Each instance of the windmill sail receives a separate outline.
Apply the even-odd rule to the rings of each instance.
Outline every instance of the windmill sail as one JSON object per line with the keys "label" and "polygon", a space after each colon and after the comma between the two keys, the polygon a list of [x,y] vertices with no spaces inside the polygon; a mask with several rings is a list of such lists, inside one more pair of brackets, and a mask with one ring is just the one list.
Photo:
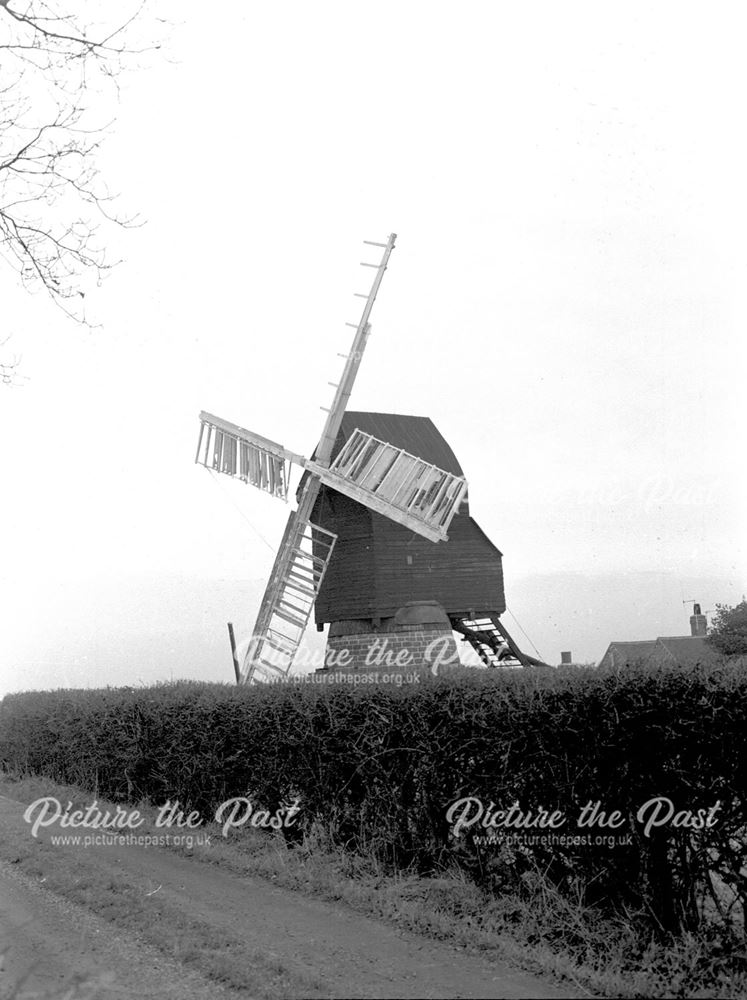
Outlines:
{"label": "windmill sail", "polygon": [[201,425],[195,462],[213,470],[233,476],[287,502],[291,463],[303,466],[306,462],[303,458],[280,445],[243,428],[203,411],[200,415]]}
{"label": "windmill sail", "polygon": [[337,539],[336,535],[291,512],[260,608],[259,615],[241,669],[241,682],[278,680],[288,674],[307,625]]}
{"label": "windmill sail", "polygon": [[447,540],[447,530],[467,490],[467,479],[447,472],[395,446],[356,429],[327,470],[310,461],[305,466],[327,485],[375,511],[434,541]]}

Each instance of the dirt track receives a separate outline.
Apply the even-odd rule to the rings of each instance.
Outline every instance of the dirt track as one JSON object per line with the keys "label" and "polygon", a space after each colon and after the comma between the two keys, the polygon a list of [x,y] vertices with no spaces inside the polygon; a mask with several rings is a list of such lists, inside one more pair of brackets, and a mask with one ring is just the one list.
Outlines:
{"label": "dirt track", "polygon": [[[21,857],[31,851],[39,874],[29,876],[4,862],[0,868],[0,950],[5,951],[5,969],[0,976],[0,997],[91,1000],[95,997],[200,998],[275,995],[291,997],[513,998],[568,997],[584,995],[562,990],[521,971],[385,925],[349,909],[273,886],[264,880],[239,877],[199,860],[180,857],[165,849],[138,847],[62,847],[49,845],[49,830],[38,845],[22,819],[23,805],[0,796],[0,834],[3,857],[10,858],[15,844]],[[192,924],[212,939],[224,935],[240,940],[247,956],[256,955],[261,979],[263,963],[271,963],[285,985],[267,994],[255,985],[250,992],[221,987],[147,944],[137,928],[124,930],[47,890],[44,870],[59,872],[68,865],[78,884],[89,875],[102,885],[134,887],[144,901],[158,897],[160,913],[188,914]]]}
{"label": "dirt track", "polygon": [[199,1000],[227,995],[217,984],[208,984],[201,976],[166,958],[154,949],[119,932],[104,920],[49,892],[36,881],[23,876],[5,863],[0,863],[0,937],[3,953],[0,977],[0,997],[84,1000],[99,998],[161,998],[167,1000]]}

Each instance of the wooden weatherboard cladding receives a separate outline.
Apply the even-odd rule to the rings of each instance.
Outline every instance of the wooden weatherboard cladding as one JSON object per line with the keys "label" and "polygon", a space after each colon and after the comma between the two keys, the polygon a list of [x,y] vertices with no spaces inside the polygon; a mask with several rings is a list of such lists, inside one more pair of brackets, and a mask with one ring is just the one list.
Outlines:
{"label": "wooden weatherboard cladding", "polygon": [[[313,520],[339,537],[315,606],[316,624],[350,619],[388,617],[409,601],[437,600],[449,614],[503,614],[505,607],[501,553],[469,515],[466,498],[449,526],[449,541],[434,543],[324,485],[314,510]],[[335,447],[336,455],[356,428],[392,443],[459,477],[463,473],[450,447],[429,418],[350,411],[346,413]]]}

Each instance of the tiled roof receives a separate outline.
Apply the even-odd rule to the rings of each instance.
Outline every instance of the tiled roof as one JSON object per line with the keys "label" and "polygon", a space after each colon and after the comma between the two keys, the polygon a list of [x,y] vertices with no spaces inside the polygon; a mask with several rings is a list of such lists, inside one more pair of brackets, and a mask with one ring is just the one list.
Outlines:
{"label": "tiled roof", "polygon": [[610,666],[619,666],[647,659],[656,645],[656,640],[640,640],[642,641],[611,642],[599,665]]}
{"label": "tiled roof", "polygon": [[652,654],[655,658],[662,654],[671,657],[676,662],[681,664],[708,663],[718,661],[722,656],[707,642],[705,637],[699,636],[676,636],[674,637],[659,637],[656,641],[656,647]]}
{"label": "tiled roof", "polygon": [[659,637],[655,640],[620,642],[611,642],[598,666],[615,667],[640,661],[649,662],[672,662],[684,665],[688,664],[717,662],[721,658],[719,653],[701,636],[676,636],[672,637]]}

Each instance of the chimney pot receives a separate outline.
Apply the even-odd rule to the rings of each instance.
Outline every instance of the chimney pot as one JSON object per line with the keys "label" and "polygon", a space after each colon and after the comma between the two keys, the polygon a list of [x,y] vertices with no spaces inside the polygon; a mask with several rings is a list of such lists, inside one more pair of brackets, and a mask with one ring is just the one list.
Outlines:
{"label": "chimney pot", "polygon": [[706,616],[702,614],[700,603],[694,603],[693,614],[690,618],[691,636],[707,636],[707,621]]}

